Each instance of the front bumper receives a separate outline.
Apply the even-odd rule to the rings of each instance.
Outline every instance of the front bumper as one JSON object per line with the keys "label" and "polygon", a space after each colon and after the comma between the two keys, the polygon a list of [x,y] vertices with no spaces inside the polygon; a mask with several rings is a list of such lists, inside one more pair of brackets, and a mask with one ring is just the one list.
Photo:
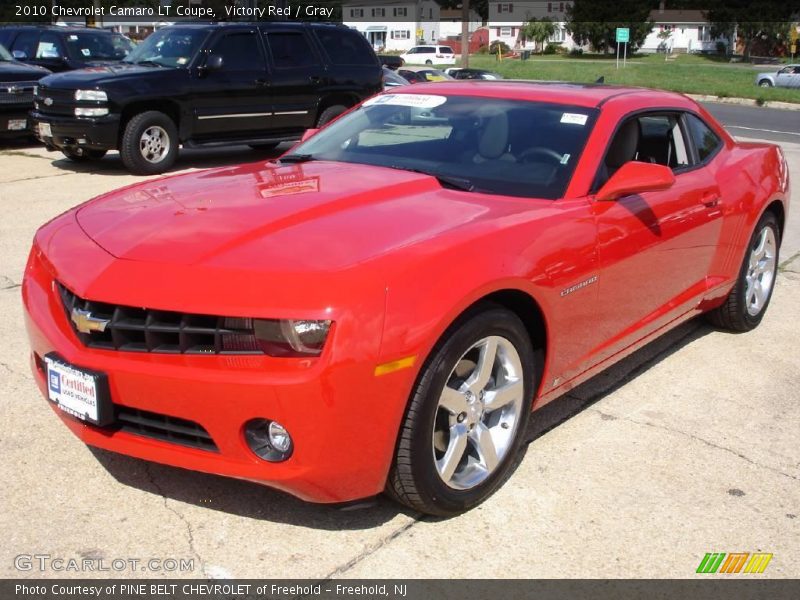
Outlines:
{"label": "front bumper", "polygon": [[[0,115],[0,136],[7,138],[14,137],[28,136],[32,134],[31,119],[28,113],[28,107],[22,106],[17,107],[4,107]],[[26,125],[25,129],[10,129],[10,121],[20,121],[22,120],[26,121]]]}
{"label": "front bumper", "polygon": [[[31,111],[30,116],[33,123],[31,127],[36,137],[49,148],[70,149],[79,147],[96,150],[112,150],[117,148],[120,120],[120,115],[114,114],[99,118],[81,118],[66,116],[45,115],[38,111]],[[52,137],[42,137],[39,130],[39,123],[45,123],[50,125]]]}
{"label": "front bumper", "polygon": [[[75,366],[106,372],[114,405],[195,422],[208,432],[217,450],[205,450],[118,429],[94,427],[53,408],[71,431],[87,444],[155,462],[262,483],[314,502],[344,502],[382,492],[394,450],[395,440],[413,379],[412,369],[378,377],[374,375],[375,363],[359,351],[354,354],[347,349],[363,347],[363,342],[350,342],[358,320],[338,319],[322,357],[314,360],[273,358],[257,355],[167,355],[91,349],[81,344],[68,321],[54,282],[81,279],[69,271],[69,261],[56,266],[35,245],[28,262],[22,289],[27,329],[32,350],[31,363],[35,380],[46,397],[46,378],[41,358],[53,351]],[[47,241],[48,254],[53,257],[68,249],[76,269],[91,265],[101,274],[110,263],[131,263],[114,259],[81,233],[71,214],[60,218],[57,239]],[[252,418],[275,419],[284,425],[292,435],[295,450],[288,460],[278,463],[265,462],[254,455],[246,444],[243,427]],[[363,335],[374,335],[369,325]]]}

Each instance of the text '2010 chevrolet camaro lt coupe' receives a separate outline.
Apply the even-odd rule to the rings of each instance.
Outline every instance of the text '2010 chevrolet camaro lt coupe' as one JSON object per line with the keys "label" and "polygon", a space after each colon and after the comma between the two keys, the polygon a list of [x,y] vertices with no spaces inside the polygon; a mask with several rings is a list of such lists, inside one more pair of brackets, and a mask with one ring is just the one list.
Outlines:
{"label": "text '2010 chevrolet camaro lt coupe'", "polygon": [[315,502],[343,502],[384,492],[424,513],[451,515],[475,506],[497,489],[513,469],[531,412],[680,323],[704,312],[719,326],[736,331],[753,329],[765,314],[776,279],[779,247],[789,202],[788,167],[779,147],[734,141],[698,104],[680,95],[643,89],[515,82],[449,82],[406,87],[374,97],[309,137],[277,161],[231,166],[144,182],[85,202],[44,225],[35,236],[22,289],[36,381],[60,418],[84,443],[160,463],[260,482]]}

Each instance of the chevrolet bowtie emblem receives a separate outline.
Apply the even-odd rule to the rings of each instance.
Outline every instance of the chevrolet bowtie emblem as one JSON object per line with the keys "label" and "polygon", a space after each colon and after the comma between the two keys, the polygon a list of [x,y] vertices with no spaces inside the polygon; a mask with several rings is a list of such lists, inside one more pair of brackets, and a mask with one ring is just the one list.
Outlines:
{"label": "chevrolet bowtie emblem", "polygon": [[97,318],[92,316],[91,311],[73,308],[71,312],[71,320],[78,331],[85,334],[89,334],[93,332],[103,332],[111,320]]}

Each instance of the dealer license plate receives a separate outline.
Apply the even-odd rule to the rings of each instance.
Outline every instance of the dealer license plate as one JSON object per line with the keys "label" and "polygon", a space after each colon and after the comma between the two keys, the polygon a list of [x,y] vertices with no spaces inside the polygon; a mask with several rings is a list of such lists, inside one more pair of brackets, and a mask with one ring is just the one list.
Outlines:
{"label": "dealer license plate", "polygon": [[77,367],[63,361],[56,355],[51,353],[46,356],[48,399],[53,402],[63,411],[83,421],[102,426],[113,420],[113,407],[110,400],[107,377],[104,373]]}
{"label": "dealer license plate", "polygon": [[12,119],[8,121],[8,131],[24,131],[27,127],[27,121],[24,119]]}
{"label": "dealer license plate", "polygon": [[40,137],[52,137],[52,132],[50,123],[39,123],[39,133]]}

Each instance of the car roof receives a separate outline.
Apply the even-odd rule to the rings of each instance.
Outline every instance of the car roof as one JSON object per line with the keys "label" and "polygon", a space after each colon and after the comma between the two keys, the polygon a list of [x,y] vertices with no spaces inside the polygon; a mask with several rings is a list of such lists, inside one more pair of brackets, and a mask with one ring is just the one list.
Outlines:
{"label": "car roof", "polygon": [[[417,86],[411,89],[398,90],[392,93],[424,93],[489,97],[535,101],[587,107],[598,107],[613,98],[627,96],[647,99],[655,106],[666,105],[686,106],[688,99],[681,94],[654,89],[595,84],[510,80],[457,80],[443,83],[437,82],[425,84],[424,88]],[[422,71],[426,67],[417,67]]]}
{"label": "car roof", "polygon": [[6,25],[0,26],[0,30],[43,30],[63,32],[71,32],[82,31],[106,33],[116,33],[106,29],[92,27],[78,26],[64,26],[43,24],[39,25],[35,24],[26,24],[24,25]]}

